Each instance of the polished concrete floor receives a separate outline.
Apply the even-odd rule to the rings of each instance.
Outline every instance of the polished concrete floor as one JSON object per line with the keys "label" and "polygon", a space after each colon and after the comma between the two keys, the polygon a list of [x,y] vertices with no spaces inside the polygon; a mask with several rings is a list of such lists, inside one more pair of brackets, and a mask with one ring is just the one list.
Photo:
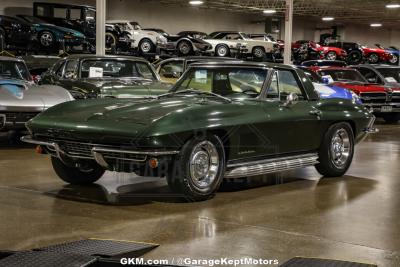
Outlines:
{"label": "polished concrete floor", "polygon": [[277,259],[281,263],[295,256],[319,257],[373,263],[383,266],[400,266],[400,124],[394,125],[378,124],[381,132],[370,137],[357,147],[353,164],[345,177],[330,179],[322,179],[313,168],[256,178],[243,182],[225,185],[213,200],[196,203],[187,203],[170,193],[163,179],[140,178],[125,174],[107,173],[95,186],[83,187],[64,185],[55,175],[46,156],[36,155],[31,147],[20,144],[16,145],[3,144],[0,148],[0,250],[20,250],[91,237],[159,243],[159,247],[147,254],[147,258],[157,259],[177,257],[207,258],[227,257],[236,258],[247,257]]}

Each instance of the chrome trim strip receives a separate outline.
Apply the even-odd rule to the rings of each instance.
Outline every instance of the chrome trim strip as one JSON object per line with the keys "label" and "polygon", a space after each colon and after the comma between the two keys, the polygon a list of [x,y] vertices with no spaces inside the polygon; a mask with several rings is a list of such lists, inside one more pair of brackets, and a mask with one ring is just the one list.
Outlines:
{"label": "chrome trim strip", "polygon": [[91,150],[95,150],[97,152],[102,152],[121,153],[131,154],[144,155],[156,156],[171,155],[175,155],[179,153],[179,151],[131,151],[127,150],[111,149],[105,148],[95,147]]}
{"label": "chrome trim strip", "polygon": [[225,178],[237,178],[242,177],[259,175],[277,172],[290,170],[314,165],[319,163],[317,153],[309,153],[301,155],[285,157],[268,159],[251,162],[248,162],[240,164],[232,164],[228,165],[228,169],[225,173]]}
{"label": "chrome trim strip", "polygon": [[101,166],[107,169],[108,169],[109,165],[108,164],[105,160],[102,154],[97,152],[92,149],[92,154],[96,162]]}
{"label": "chrome trim strip", "polygon": [[48,142],[36,140],[32,139],[31,136],[23,136],[22,138],[21,136],[21,141],[32,144],[47,146],[54,147],[52,148],[56,149],[56,143],[52,142]]}

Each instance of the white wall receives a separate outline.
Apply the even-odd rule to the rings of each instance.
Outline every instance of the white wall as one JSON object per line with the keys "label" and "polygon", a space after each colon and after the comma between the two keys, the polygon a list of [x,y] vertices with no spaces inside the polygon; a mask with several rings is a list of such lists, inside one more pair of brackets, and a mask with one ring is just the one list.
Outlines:
{"label": "white wall", "polygon": [[251,22],[263,19],[262,13],[260,16],[204,9],[195,7],[187,8],[149,4],[139,0],[109,0],[107,18],[110,19],[126,19],[139,22],[139,24],[146,28],[150,27],[155,28],[161,28],[173,34],[183,30],[196,30],[203,31],[208,33],[219,30],[238,30],[253,33],[264,32],[264,24],[256,24]]}

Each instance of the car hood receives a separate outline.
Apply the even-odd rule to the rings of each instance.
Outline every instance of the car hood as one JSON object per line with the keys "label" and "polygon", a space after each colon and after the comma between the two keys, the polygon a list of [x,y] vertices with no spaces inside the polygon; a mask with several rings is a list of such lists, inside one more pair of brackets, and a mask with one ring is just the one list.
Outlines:
{"label": "car hood", "polygon": [[155,125],[160,121],[168,117],[181,114],[187,110],[191,110],[197,107],[207,107],[226,104],[226,101],[200,98],[202,97],[165,97],[161,99],[117,99],[107,98],[101,99],[79,100],[61,104],[53,107],[42,113],[27,124],[28,128],[36,134],[42,134],[46,132],[50,129],[60,131],[76,132],[76,139],[84,139],[88,134],[94,138],[106,136],[116,136],[127,137],[144,136],[148,128]]}
{"label": "car hood", "polygon": [[60,87],[51,85],[45,86],[31,85],[27,83],[18,81],[4,81],[0,81],[0,109],[11,111],[42,111],[57,104],[68,101],[73,100],[70,94],[64,89]]}
{"label": "car hood", "polygon": [[52,29],[65,33],[72,33],[74,36],[79,37],[84,37],[84,36],[81,32],[71,29],[59,26],[54,25],[54,24],[41,23],[36,25],[40,25],[40,26]]}
{"label": "car hood", "polygon": [[138,79],[112,79],[114,78],[106,79],[103,78],[99,79],[87,78],[89,79],[81,79],[76,87],[80,88],[86,91],[91,90],[95,90],[99,93],[101,97],[131,98],[147,96],[153,96],[162,94],[167,92],[173,85],[159,81],[155,81]]}
{"label": "car hood", "polygon": [[333,85],[337,85],[337,86],[351,90],[357,93],[368,92],[385,92],[387,88],[384,86],[377,84],[366,83],[352,82],[334,82]]}

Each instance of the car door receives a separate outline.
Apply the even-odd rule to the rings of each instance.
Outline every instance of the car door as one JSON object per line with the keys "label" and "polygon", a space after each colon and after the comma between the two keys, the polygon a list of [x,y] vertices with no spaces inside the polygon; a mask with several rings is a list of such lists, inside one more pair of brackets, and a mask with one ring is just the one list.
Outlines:
{"label": "car door", "polygon": [[[321,124],[319,110],[315,108],[316,101],[309,101],[301,82],[297,74],[294,70],[283,69],[275,71],[272,75],[269,86],[268,84],[263,106],[266,118],[266,122],[259,131],[264,131],[269,132],[270,143],[274,144],[273,151],[266,151],[267,154],[278,154],[297,153],[311,151],[315,150],[319,147],[321,139],[319,135]],[[291,93],[298,95],[298,101],[292,104],[285,106],[286,98]]]}

